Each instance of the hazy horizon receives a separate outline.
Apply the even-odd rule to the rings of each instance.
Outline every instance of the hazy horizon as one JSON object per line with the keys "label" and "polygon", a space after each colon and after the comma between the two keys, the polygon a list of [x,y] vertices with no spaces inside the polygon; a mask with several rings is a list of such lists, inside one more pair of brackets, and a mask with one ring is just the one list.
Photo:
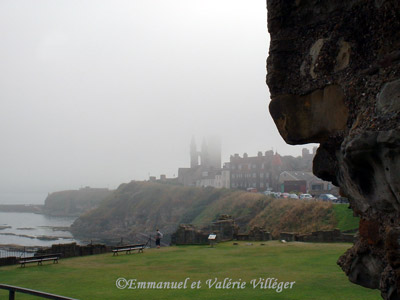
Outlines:
{"label": "hazy horizon", "polygon": [[[272,149],[283,155],[300,156],[302,146],[288,146],[281,138],[268,112],[269,94],[265,81],[269,41],[265,0],[226,0],[212,1],[176,0],[98,1],[5,0],[0,3],[1,44],[0,63],[3,71],[0,76],[0,133],[2,140],[0,151],[0,203],[2,195],[13,193],[33,193],[44,194],[58,190],[77,189],[83,186],[116,188],[121,183],[166,174],[168,178],[177,175],[178,167],[189,167],[189,147],[192,136],[196,137],[199,147],[204,136],[219,135],[222,142],[222,162],[227,162],[231,154],[247,152],[250,157]],[[310,149],[315,145],[306,145]]]}

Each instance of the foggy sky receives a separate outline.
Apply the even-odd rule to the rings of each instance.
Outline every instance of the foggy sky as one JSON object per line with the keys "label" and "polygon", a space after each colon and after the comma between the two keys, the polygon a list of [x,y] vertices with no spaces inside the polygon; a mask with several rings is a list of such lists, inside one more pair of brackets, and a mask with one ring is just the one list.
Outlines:
{"label": "foggy sky", "polygon": [[269,45],[267,29],[265,0],[121,0],[107,1],[1,0],[0,5],[0,101],[1,105],[0,114],[0,195],[12,192],[49,192],[86,186],[115,188],[122,182],[147,179],[149,175],[177,175],[178,167],[189,167],[189,146],[192,135],[196,137],[199,147],[203,137],[211,134],[220,136],[222,140],[223,162],[228,161],[230,154],[247,152],[250,156],[273,148],[281,154],[300,155],[302,146],[288,146],[280,136],[268,112],[269,94],[265,81],[266,70],[265,65]]}

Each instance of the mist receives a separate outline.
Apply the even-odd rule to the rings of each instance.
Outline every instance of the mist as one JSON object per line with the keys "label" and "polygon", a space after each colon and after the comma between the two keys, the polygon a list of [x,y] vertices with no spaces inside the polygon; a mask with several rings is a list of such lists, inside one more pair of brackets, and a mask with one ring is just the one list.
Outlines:
{"label": "mist", "polygon": [[230,154],[247,152],[251,157],[259,152],[272,149],[283,155],[300,156],[302,146],[288,146],[281,138],[268,112],[269,94],[265,81],[269,41],[265,0],[205,0],[201,1],[187,0],[84,1],[4,0],[0,2],[1,47],[0,52],[0,136],[2,141],[0,151],[0,202],[11,202],[3,195],[35,193],[40,195],[59,190],[76,189],[83,186],[116,188],[120,183],[166,174],[168,178],[177,175],[178,167],[189,167],[189,146],[193,135],[200,145],[203,136],[218,135],[222,143],[222,162],[228,162]]}

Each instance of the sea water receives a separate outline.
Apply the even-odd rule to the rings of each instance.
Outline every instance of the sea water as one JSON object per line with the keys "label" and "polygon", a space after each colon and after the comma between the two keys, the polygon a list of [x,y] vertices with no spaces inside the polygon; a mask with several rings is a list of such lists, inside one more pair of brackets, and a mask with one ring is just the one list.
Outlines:
{"label": "sea water", "polygon": [[[6,245],[35,246],[50,246],[53,244],[62,244],[75,242],[79,243],[79,241],[75,240],[70,232],[65,230],[75,221],[76,217],[56,217],[39,214],[31,213],[0,212],[0,245]],[[47,240],[50,236],[51,240]]]}

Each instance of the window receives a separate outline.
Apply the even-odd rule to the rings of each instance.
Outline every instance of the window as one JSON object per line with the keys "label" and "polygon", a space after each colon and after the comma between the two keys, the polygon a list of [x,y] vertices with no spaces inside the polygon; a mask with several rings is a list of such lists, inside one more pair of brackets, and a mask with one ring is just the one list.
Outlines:
{"label": "window", "polygon": [[264,184],[262,183],[260,183],[260,187],[263,188],[264,186]]}
{"label": "window", "polygon": [[257,176],[257,174],[255,173],[253,173],[253,178],[256,178]]}
{"label": "window", "polygon": [[313,184],[311,188],[311,189],[316,191],[317,190],[323,190],[323,185],[321,184]]}
{"label": "window", "polygon": [[264,177],[264,173],[260,173],[260,178],[263,178]]}
{"label": "window", "polygon": [[254,164],[252,166],[254,170],[257,166],[255,165],[257,164]]}

